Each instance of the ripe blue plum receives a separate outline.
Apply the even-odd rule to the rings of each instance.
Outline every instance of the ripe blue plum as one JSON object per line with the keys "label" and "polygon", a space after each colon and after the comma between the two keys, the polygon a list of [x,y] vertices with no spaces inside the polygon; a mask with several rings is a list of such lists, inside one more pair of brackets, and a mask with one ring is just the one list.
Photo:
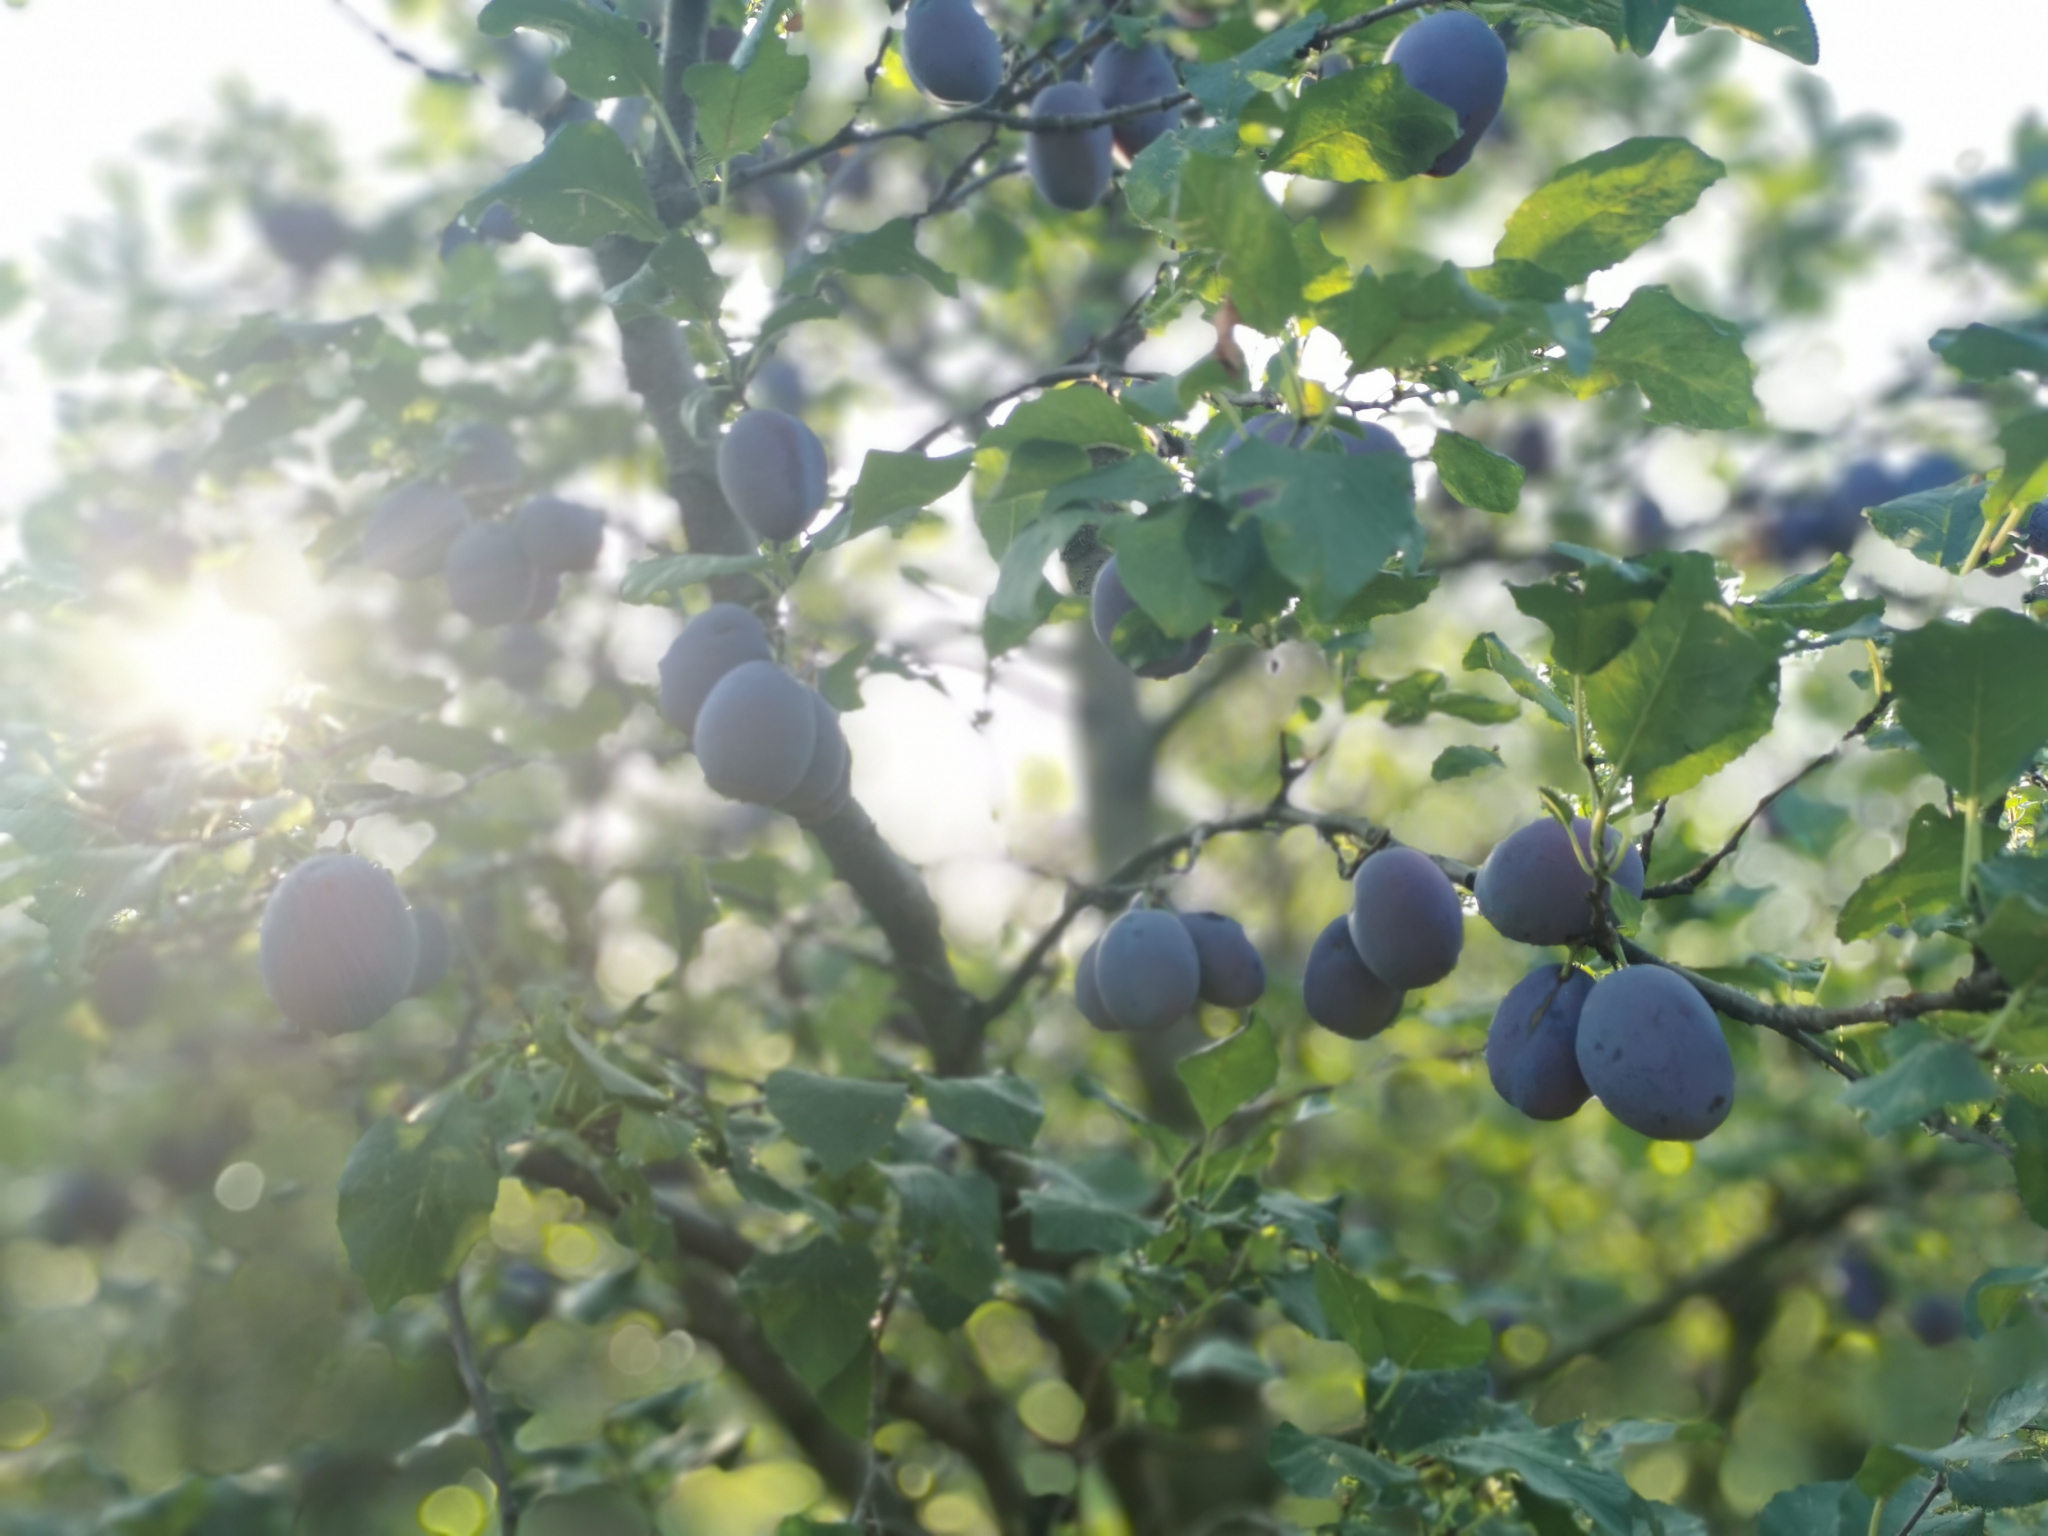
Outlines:
{"label": "ripe blue plum", "polygon": [[[1114,39],[1096,55],[1089,73],[1089,83],[1107,110],[1115,110],[1177,94],[1181,88],[1171,55],[1156,42],[1133,49]],[[1113,143],[1131,158],[1173,127],[1177,116],[1176,108],[1167,107],[1112,125]]]}
{"label": "ripe blue plum", "polygon": [[1097,1029],[1106,1032],[1120,1032],[1121,1028],[1107,1012],[1098,987],[1095,968],[1100,947],[1099,938],[1085,950],[1076,966],[1074,992],[1075,1004],[1086,1020]]}
{"label": "ripe blue plum", "polygon": [[777,807],[800,822],[816,821],[836,807],[840,791],[850,778],[850,753],[836,710],[816,691],[808,689],[817,726],[811,758],[797,787]]}
{"label": "ripe blue plum", "polygon": [[1349,927],[1353,945],[1362,962],[1387,985],[1403,991],[1435,984],[1455,969],[1463,944],[1463,910],[1455,887],[1431,859],[1413,848],[1389,846],[1367,858],[1357,871]]}
{"label": "ripe blue plum", "polygon": [[146,945],[132,939],[118,939],[105,946],[93,964],[88,989],[89,998],[103,1023],[112,1030],[125,1031],[141,1025],[154,1010],[163,983],[163,967]]}
{"label": "ripe blue plum", "polygon": [[546,595],[540,572],[528,557],[515,531],[508,524],[493,522],[473,525],[452,542],[442,565],[451,605],[474,623],[488,627],[533,619],[536,604]]}
{"label": "ripe blue plum", "polygon": [[595,567],[603,543],[605,519],[595,509],[548,494],[525,500],[513,513],[513,526],[527,555],[539,570],[553,572],[585,572]]}
{"label": "ripe blue plum", "polygon": [[54,1183],[34,1219],[33,1232],[45,1242],[62,1247],[113,1243],[137,1213],[125,1183],[100,1170],[76,1168],[66,1170]]}
{"label": "ripe blue plum", "polygon": [[[1097,205],[1107,190],[1112,176],[1113,127],[1106,125],[1082,129],[1032,129],[1027,136],[1026,166],[1041,196],[1056,208],[1077,213]],[[1031,104],[1029,116],[1034,119],[1093,115],[1104,111],[1102,100],[1091,86],[1076,82],[1058,81],[1040,91]]]}
{"label": "ripe blue plum", "polygon": [[426,577],[441,569],[449,547],[471,522],[467,504],[454,491],[433,482],[413,481],[399,485],[382,498],[367,523],[360,548],[364,563],[397,577],[414,579]]}
{"label": "ripe blue plum", "polygon": [[503,202],[493,201],[479,217],[476,228],[476,236],[485,243],[504,244],[514,243],[525,236],[525,227],[510,207]]}
{"label": "ripe blue plum", "polygon": [[1881,1315],[1890,1298],[1891,1284],[1885,1270],[1861,1247],[1853,1247],[1844,1252],[1838,1264],[1843,1310],[1853,1320],[1864,1323],[1873,1322]]}
{"label": "ripe blue plum", "polygon": [[1944,488],[1964,479],[1970,472],[1964,465],[1943,453],[1930,453],[1919,456],[1893,479],[1892,496],[1898,498]]}
{"label": "ripe blue plum", "polygon": [[1263,994],[1267,983],[1264,961],[1239,922],[1215,911],[1178,914],[1196,946],[1200,972],[1199,997],[1212,1006],[1230,1009],[1250,1008]]}
{"label": "ripe blue plum", "polygon": [[[1102,643],[1114,650],[1113,637],[1119,624],[1138,608],[1117,571],[1117,560],[1113,555],[1097,572],[1091,594],[1091,623]],[[1214,636],[1213,628],[1204,628],[1166,656],[1140,663],[1133,669],[1139,677],[1157,680],[1178,676],[1194,668],[1208,652]]]}
{"label": "ripe blue plum", "polygon": [[803,375],[796,365],[787,359],[779,356],[770,358],[755,370],[750,381],[748,394],[763,405],[793,416],[799,413],[808,399],[808,392]]}
{"label": "ripe blue plum", "polygon": [[1387,62],[1401,67],[1410,87],[1455,110],[1461,136],[1429,167],[1428,174],[1440,178],[1460,171],[1469,161],[1478,142],[1499,113],[1508,83],[1508,61],[1505,47],[1491,27],[1470,11],[1452,10],[1430,15],[1404,31],[1387,54]]}
{"label": "ripe blue plum", "polygon": [[259,926],[259,967],[267,993],[292,1022],[301,1027],[333,1035],[368,1028],[407,995],[417,967],[419,939],[411,912],[391,874],[357,855],[333,852],[314,855],[293,868],[271,893]]}
{"label": "ripe blue plum", "polygon": [[1545,966],[1531,972],[1509,990],[1495,1014],[1487,1039],[1486,1058],[1491,1083],[1502,1098],[1525,1115],[1540,1121],[1560,1121],[1576,1113],[1592,1095],[1577,1062],[1577,1037],[1582,1010],[1595,982],[1583,969]]}
{"label": "ripe blue plum", "polygon": [[2037,556],[2048,555],[2048,500],[2033,505],[2024,516],[2016,531],[2016,538],[2028,551]]}
{"label": "ripe blue plum", "polygon": [[1539,417],[1523,423],[1510,438],[1506,451],[1507,456],[1523,468],[1527,480],[1541,480],[1551,473],[1555,459],[1552,436],[1547,423]]}
{"label": "ripe blue plum", "polygon": [[749,661],[731,669],[711,690],[698,713],[692,743],[708,784],[719,794],[730,799],[771,806],[788,798],[803,780],[816,746],[818,722],[813,692],[770,661]]}
{"label": "ripe blue plum", "polygon": [[1305,967],[1302,991],[1305,1008],[1312,1020],[1323,1027],[1352,1040],[1367,1040],[1382,1032],[1397,1019],[1405,1002],[1405,994],[1378,977],[1362,960],[1352,942],[1348,913],[1331,920],[1312,946]]}
{"label": "ripe blue plum", "polygon": [[699,710],[714,687],[728,672],[747,662],[772,662],[774,651],[760,619],[750,610],[736,604],[718,602],[693,618],[659,661],[659,709],[665,721],[687,734],[694,731]]}
{"label": "ripe blue plum", "polygon": [[[1480,911],[1503,936],[1527,944],[1543,946],[1578,944],[1592,937],[1595,927],[1592,905],[1594,878],[1581,864],[1561,824],[1547,816],[1510,835],[1496,846],[1480,869],[1474,885]],[[1645,885],[1640,854],[1632,845],[1624,850],[1609,877],[1612,883],[1640,899]],[[1591,850],[1591,825],[1586,818],[1576,818],[1573,836],[1581,850]],[[1606,840],[1610,849],[1620,847],[1620,833],[1610,826]]]}
{"label": "ripe blue plum", "polygon": [[978,105],[993,96],[1002,79],[1002,42],[970,0],[910,0],[905,13],[900,51],[907,71],[916,87],[939,102],[954,106]]}
{"label": "ripe blue plum", "polygon": [[1576,1056],[1586,1083],[1614,1117],[1628,1127],[1654,1139],[1698,1141],[1720,1126],[1733,1108],[1735,1086],[1732,1056],[1714,1011],[1692,985],[1666,968],[1643,964],[1610,974],[1596,983],[1582,1008]]}
{"label": "ripe blue plum", "polygon": [[1930,1347],[1942,1347],[1959,1341],[1966,1336],[1967,1324],[1963,1307],[1954,1297],[1945,1295],[1929,1295],[1918,1298],[1908,1311],[1908,1325],[1922,1343]]}
{"label": "ripe blue plum", "polygon": [[557,648],[545,631],[532,624],[518,624],[506,629],[490,662],[490,670],[510,687],[523,692],[531,692],[540,688],[558,654]]}
{"label": "ripe blue plum", "polygon": [[721,441],[717,458],[718,481],[729,504],[760,539],[778,541],[792,540],[806,528],[827,500],[827,466],[824,445],[804,422],[779,410],[759,408],[744,411],[736,418]]}
{"label": "ripe blue plum", "polygon": [[525,469],[512,433],[501,425],[489,422],[470,422],[457,426],[448,433],[445,443],[448,482],[459,490],[502,506],[524,479]]}
{"label": "ripe blue plum", "polygon": [[715,62],[730,62],[744,36],[739,28],[721,25],[709,28],[705,35],[703,47],[705,60]]}
{"label": "ripe blue plum", "polygon": [[1194,940],[1174,912],[1157,909],[1133,909],[1111,922],[1099,941],[1094,970],[1096,987],[1105,1013],[1122,1030],[1141,1034],[1166,1029],[1189,1013],[1198,1002],[1201,977],[1200,959]]}
{"label": "ripe blue plum", "polygon": [[350,247],[354,237],[349,225],[326,203],[311,200],[293,199],[262,203],[256,209],[256,220],[263,240],[277,258],[303,274],[313,275]]}
{"label": "ripe blue plum", "polygon": [[534,595],[520,616],[522,622],[530,624],[539,620],[553,609],[560,596],[562,580],[560,573],[553,571],[543,571],[536,568],[537,579],[535,584]]}
{"label": "ripe blue plum", "polygon": [[412,916],[417,938],[417,959],[406,995],[416,998],[430,991],[447,975],[452,959],[452,938],[445,916],[439,908],[431,904],[418,904],[413,907]]}

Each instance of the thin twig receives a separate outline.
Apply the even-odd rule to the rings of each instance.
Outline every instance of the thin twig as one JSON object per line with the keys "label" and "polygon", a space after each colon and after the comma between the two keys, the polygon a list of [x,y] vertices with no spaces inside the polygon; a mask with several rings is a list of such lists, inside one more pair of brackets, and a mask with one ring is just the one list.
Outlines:
{"label": "thin twig", "polygon": [[1908,1536],[1928,1513],[1947,1486],[1947,1473],[1945,1469],[1936,1479],[1933,1485],[1906,1523],[1901,1527],[1895,1536]]}
{"label": "thin twig", "polygon": [[446,69],[429,64],[363,16],[344,0],[331,0],[336,8],[358,27],[374,39],[396,60],[418,70],[433,83],[471,87],[478,87],[484,83],[482,77],[473,71]]}
{"label": "thin twig", "polygon": [[489,1390],[477,1361],[474,1344],[464,1313],[458,1276],[443,1289],[443,1302],[457,1363],[486,1453],[490,1475],[498,1493],[501,1536],[518,1536],[520,1511]]}

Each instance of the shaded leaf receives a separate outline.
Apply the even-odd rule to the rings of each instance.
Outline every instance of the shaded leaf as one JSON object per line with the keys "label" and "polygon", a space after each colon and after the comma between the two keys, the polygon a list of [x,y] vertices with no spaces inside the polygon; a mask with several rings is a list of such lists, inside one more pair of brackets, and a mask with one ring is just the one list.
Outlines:
{"label": "shaded leaf", "polygon": [[1232,1114],[1270,1089],[1277,1080],[1280,1062],[1275,1035],[1264,1017],[1255,1013],[1239,1031],[1182,1059],[1175,1067],[1202,1121],[1212,1131]]}
{"label": "shaded leaf", "polygon": [[2048,334],[2030,329],[1974,323],[1963,328],[1940,330],[1930,342],[1931,348],[1966,378],[1987,381],[2015,371],[2048,375]]}
{"label": "shaded leaf", "polygon": [[1412,546],[1421,536],[1415,517],[1412,467],[1404,457],[1390,453],[1359,456],[1323,453],[1284,447],[1255,439],[1242,444],[1221,463],[1220,478],[1223,491],[1244,506],[1247,492],[1257,493],[1246,509],[1261,524],[1266,552],[1274,567],[1300,588],[1320,613],[1341,612],[1398,550]]}
{"label": "shaded leaf", "polygon": [[1987,486],[1966,482],[1900,498],[1869,509],[1865,514],[1876,532],[1920,560],[1959,574],[1983,528]]}
{"label": "shaded leaf", "polygon": [[505,38],[521,27],[548,35],[564,45],[549,60],[552,70],[576,95],[595,100],[636,95],[660,98],[661,78],[657,47],[631,19],[573,0],[491,0],[477,16],[476,26],[487,37]]}
{"label": "shaded leaf", "polygon": [[1898,721],[1915,741],[1922,757],[1962,798],[1982,801],[2003,792],[2048,739],[2048,691],[2032,684],[2048,672],[2048,629],[2003,609],[1977,613],[1968,625],[1940,619],[1895,640],[1890,680],[1898,698]]}
{"label": "shaded leaf", "polygon": [[1915,1123],[1952,1104],[1983,1102],[1998,1098],[1998,1088],[1984,1072],[1967,1045],[1952,1039],[1935,1039],[1917,1045],[1883,1071],[1848,1086],[1840,1097],[1845,1106],[1868,1113],[1867,1127],[1873,1135],[1883,1135]]}
{"label": "shaded leaf", "polygon": [[771,35],[761,38],[759,50],[743,72],[723,62],[698,62],[684,70],[683,87],[697,104],[697,129],[702,156],[721,165],[740,152],[754,149],[774,125],[792,110],[809,80],[809,58],[792,54],[782,38]]}
{"label": "shaded leaf", "polygon": [[388,1118],[375,1121],[357,1142],[343,1169],[339,1186],[339,1229],[351,1266],[380,1312],[407,1297],[436,1291],[455,1276],[464,1258],[486,1230],[498,1195],[499,1169],[488,1119],[483,1107],[458,1092],[430,1104],[422,1114],[407,1123]]}
{"label": "shaded leaf", "polygon": [[1431,777],[1434,782],[1447,782],[1467,777],[1488,769],[1504,767],[1503,759],[1495,749],[1467,745],[1450,747],[1443,750],[1432,764]]}
{"label": "shaded leaf", "polygon": [[1910,925],[1918,919],[1946,913],[1959,901],[1966,818],[1945,814],[1938,806],[1920,806],[1908,825],[1905,850],[1889,865],[1866,879],[1841,909],[1836,926],[1837,936],[1845,942],[1870,937],[1895,924]]}
{"label": "shaded leaf", "polygon": [[667,236],[633,155],[608,125],[594,121],[568,124],[554,134],[536,158],[521,165],[474,197],[463,209],[464,217],[473,222],[494,202],[504,202],[531,232],[553,243],[588,247],[608,235],[621,234],[653,243]]}
{"label": "shaded leaf", "polygon": [[1731,323],[1689,308],[1662,285],[1640,288],[1595,337],[1594,356],[1599,372],[1636,386],[1647,399],[1649,423],[1703,429],[1729,429],[1749,425],[1759,413],[1754,391],[1755,369],[1744,351],[1739,330]]}
{"label": "shaded leaf", "polygon": [[881,1299],[882,1277],[877,1260],[867,1246],[820,1237],[795,1250],[779,1254],[759,1253],[739,1275],[740,1294],[777,1352],[813,1391],[823,1389],[851,1364],[869,1342],[869,1323]]}
{"label": "shaded leaf", "polygon": [[1385,1490],[1412,1487],[1418,1479],[1415,1472],[1340,1440],[1305,1433],[1291,1423],[1283,1422],[1273,1431],[1267,1446],[1268,1463],[1290,1491],[1302,1498],[1326,1500],[1338,1497],[1344,1483],[1356,1483],[1372,1497]]}
{"label": "shaded leaf", "polygon": [[933,459],[921,453],[868,450],[851,498],[852,518],[848,536],[853,537],[880,527],[894,526],[955,488],[967,476],[973,465],[972,449]]}
{"label": "shaded leaf", "polygon": [[1233,120],[1253,97],[1275,88],[1300,71],[1297,56],[1308,44],[1322,24],[1322,13],[1312,11],[1305,17],[1273,32],[1232,58],[1216,63],[1185,65],[1181,74],[1188,91],[1217,119]]}
{"label": "shaded leaf", "polygon": [[1428,273],[1361,274],[1348,292],[1322,304],[1315,313],[1319,324],[1339,339],[1356,371],[1410,368],[1442,359],[1465,356],[1482,346],[1501,324],[1505,312],[1499,302],[1474,288],[1457,266],[1447,263]]}
{"label": "shaded leaf", "polygon": [[893,219],[871,231],[841,236],[791,274],[784,287],[794,291],[810,291],[827,274],[835,271],[857,276],[916,277],[947,297],[958,297],[958,279],[921,253],[916,244],[916,222],[906,217]]}
{"label": "shaded leaf", "polygon": [[1463,505],[1498,514],[1509,514],[1516,511],[1525,473],[1521,465],[1466,436],[1447,430],[1438,432],[1430,454],[1446,490]]}
{"label": "shaded leaf", "polygon": [[692,586],[704,584],[723,576],[766,572],[767,559],[759,555],[707,555],[686,553],[633,562],[620,584],[620,600],[633,604],[675,606],[683,593]]}
{"label": "shaded leaf", "polygon": [[1571,730],[1575,724],[1571,707],[1524,661],[1495,634],[1488,632],[1476,637],[1465,654],[1462,664],[1467,671],[1490,671],[1501,677],[1517,695],[1535,704],[1556,722]]}
{"label": "shaded leaf", "polygon": [[844,1079],[784,1068],[770,1075],[765,1084],[767,1106],[790,1138],[814,1153],[827,1173],[838,1178],[888,1147],[910,1092],[903,1084]]}
{"label": "shaded leaf", "polygon": [[972,1078],[919,1078],[919,1091],[925,1098],[933,1119],[946,1128],[966,1138],[1018,1150],[1029,1149],[1044,1122],[1044,1105],[1036,1087],[1025,1079],[1006,1073]]}

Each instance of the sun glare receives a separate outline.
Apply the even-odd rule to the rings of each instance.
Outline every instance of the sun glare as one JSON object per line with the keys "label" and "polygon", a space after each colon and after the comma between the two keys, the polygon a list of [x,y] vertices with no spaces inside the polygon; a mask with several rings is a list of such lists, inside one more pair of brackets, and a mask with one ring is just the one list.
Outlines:
{"label": "sun glare", "polygon": [[211,593],[194,595],[160,622],[129,638],[131,680],[136,705],[153,719],[166,721],[207,742],[248,740],[259,734],[284,693],[290,675],[284,635],[270,620],[232,607]]}

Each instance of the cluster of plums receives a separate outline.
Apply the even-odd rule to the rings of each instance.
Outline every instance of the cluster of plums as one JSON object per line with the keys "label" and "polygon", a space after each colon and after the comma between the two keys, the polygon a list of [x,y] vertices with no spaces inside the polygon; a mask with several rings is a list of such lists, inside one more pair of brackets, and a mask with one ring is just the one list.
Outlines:
{"label": "cluster of plums", "polygon": [[[1491,27],[1469,11],[1451,10],[1425,17],[1402,33],[1387,56],[1415,89],[1457,112],[1460,136],[1429,168],[1429,175],[1447,176],[1462,168],[1501,107],[1509,78],[1506,49]],[[921,90],[942,104],[965,107],[990,101],[1003,83],[1003,43],[970,0],[910,0],[905,16],[901,52],[910,77]],[[1165,106],[1103,126],[1033,128],[1027,136],[1026,165],[1038,192],[1056,208],[1079,212],[1098,204],[1110,186],[1114,150],[1131,159],[1175,124],[1177,108]],[[1037,92],[1028,117],[1039,120],[1092,117],[1171,97],[1182,91],[1172,54],[1155,42],[1133,47],[1113,38],[1097,50],[1086,80],[1061,78]]]}
{"label": "cluster of plums", "polygon": [[[1892,1300],[1892,1282],[1882,1267],[1860,1246],[1850,1246],[1838,1261],[1841,1305],[1847,1315],[1861,1324],[1875,1323]],[[1939,1348],[1962,1340],[1968,1331],[1964,1307],[1951,1295],[1930,1292],[1915,1299],[1906,1310],[1907,1327],[1926,1345]]]}
{"label": "cluster of plums", "polygon": [[1864,529],[1866,511],[1891,501],[1951,485],[1969,473],[1964,466],[1943,454],[1926,454],[1901,470],[1893,470],[1878,460],[1861,460],[1851,465],[1833,486],[1792,495],[1770,508],[1763,530],[1763,539],[1773,557],[1789,561],[1815,554],[1848,553]]}
{"label": "cluster of plums", "polygon": [[440,982],[451,962],[451,936],[444,916],[432,905],[410,905],[389,872],[357,855],[327,851],[296,865],[276,886],[267,903],[259,926],[259,966],[267,994],[296,1026],[330,1035],[365,1030],[407,997],[422,995]]}
{"label": "cluster of plums", "polygon": [[725,798],[774,807],[808,825],[838,814],[851,800],[851,756],[835,710],[817,691],[795,679],[777,664],[767,632],[755,613],[736,604],[718,603],[692,619],[659,662],[659,709],[665,720],[688,735],[708,785]]}
{"label": "cluster of plums", "polygon": [[[1383,453],[1406,454],[1395,435],[1378,424],[1348,420],[1319,424],[1271,411],[1253,417],[1227,437],[1218,452],[1225,457],[1253,438],[1283,446],[1360,456]],[[1096,573],[1090,595],[1090,615],[1093,628],[1103,644],[1110,647],[1119,624],[1137,609],[1112,556]],[[1141,677],[1158,680],[1179,676],[1195,667],[1209,651],[1214,637],[1214,628],[1205,628],[1170,652],[1141,661],[1132,668]],[[1254,505],[1270,493],[1253,489],[1240,498],[1241,504]]]}
{"label": "cluster of plums", "polygon": [[595,509],[552,495],[532,496],[502,517],[487,515],[506,507],[524,479],[524,469],[510,434],[493,424],[477,423],[455,429],[448,441],[450,464],[443,478],[407,481],[387,493],[370,516],[359,548],[364,563],[405,580],[441,575],[452,607],[482,627],[535,621],[553,608],[565,574],[594,569],[602,547],[605,520]]}
{"label": "cluster of plums", "polygon": [[[1596,1095],[1617,1121],[1655,1140],[1698,1140],[1719,1127],[1733,1107],[1733,1060],[1713,1010],[1694,987],[1673,972],[1650,964],[1618,970],[1598,979],[1572,965],[1543,965],[1509,990],[1492,1020],[1485,1051],[1490,1079],[1501,1097],[1531,1119],[1566,1119]],[[1304,1005],[1316,1023],[1350,1039],[1371,1039],[1399,1017],[1407,991],[1441,981],[1455,970],[1463,945],[1463,908],[1456,886],[1432,859],[1412,849],[1389,845],[1365,859],[1354,878],[1352,908],[1329,924],[1311,948],[1303,980]],[[1547,817],[1503,839],[1477,873],[1475,888],[1480,913],[1511,940],[1537,946],[1579,946],[1596,937],[1595,878],[1590,871],[1591,825],[1581,817],[1571,832]],[[1645,883],[1640,855],[1609,828],[1610,882],[1640,899]]]}
{"label": "cluster of plums", "polygon": [[809,426],[798,417],[772,407],[743,410],[720,439],[716,462],[718,482],[728,504],[760,541],[784,542],[795,538],[807,528],[825,504],[828,492],[828,463],[823,443]]}
{"label": "cluster of plums", "polygon": [[1251,1006],[1265,993],[1266,973],[1262,958],[1239,922],[1216,912],[1182,913],[1166,909],[1140,907],[1122,913],[1083,954],[1076,970],[1075,1003],[1087,1021],[1103,1031],[1141,1033],[1164,1030],[1193,1011],[1198,1002],[1238,1011]]}

